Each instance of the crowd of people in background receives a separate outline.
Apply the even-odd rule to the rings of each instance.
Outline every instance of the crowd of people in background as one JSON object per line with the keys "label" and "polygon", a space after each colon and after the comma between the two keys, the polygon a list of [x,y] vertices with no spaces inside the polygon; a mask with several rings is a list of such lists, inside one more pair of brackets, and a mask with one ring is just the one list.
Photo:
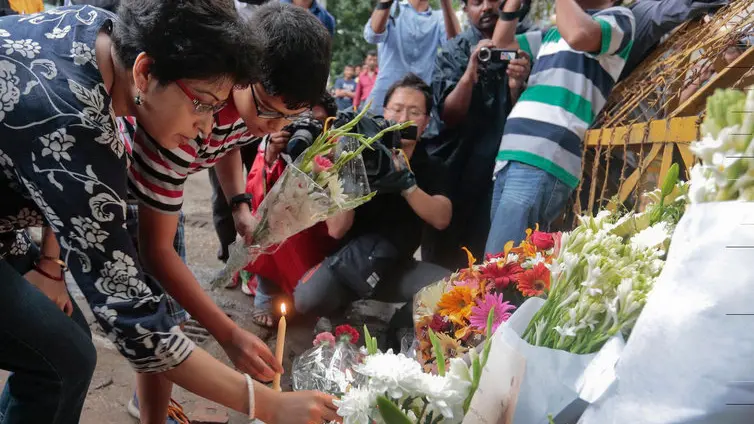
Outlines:
{"label": "crowd of people in background", "polygon": [[[277,393],[251,380],[267,381],[283,369],[260,338],[239,327],[206,294],[185,263],[182,205],[187,176],[207,168],[213,192],[213,219],[220,243],[218,258],[226,262],[232,242],[251,233],[253,213],[288,164],[286,150],[293,126],[304,121],[325,125],[330,117],[365,110],[394,122],[414,122],[417,134],[399,140],[404,162],[394,163],[389,174],[374,182],[375,198],[357,209],[340,214],[289,239],[276,251],[248,265],[235,281],[254,298],[252,318],[261,327],[275,326],[275,303],[286,296],[298,314],[327,328],[356,299],[408,302],[392,320],[394,329],[411,329],[411,300],[417,291],[468,263],[468,255],[478,258],[502,251],[507,241],[520,242],[528,228],[548,229],[561,216],[581,179],[583,139],[615,86],[677,25],[721,5],[726,1],[641,0],[627,8],[618,0],[556,0],[557,23],[540,28],[525,18],[528,8],[523,0],[462,0],[468,28],[462,29],[450,0],[440,0],[440,10],[432,10],[428,0],[378,0],[363,32],[366,53],[362,63],[346,64],[329,88],[332,39],[337,36],[337,18],[316,0],[200,0],[177,2],[150,0],[66,0],[67,7],[36,21],[9,15],[0,20],[0,102],[0,311],[0,366],[13,372],[0,399],[0,422],[76,423],[81,412],[96,358],[87,323],[61,283],[68,270],[81,289],[101,326],[137,371],[136,388],[128,403],[129,412],[146,423],[180,422],[182,411],[169,402],[173,383],[229,407],[273,423],[323,422],[336,419],[331,397],[318,393]],[[191,315],[215,337],[241,373],[225,366],[192,343],[180,330]],[[737,40],[716,63],[704,63],[692,74],[680,100],[688,98],[723,66],[733,65],[750,44]],[[0,16],[43,11],[43,3],[30,0],[1,0]],[[25,228],[45,227],[40,246],[31,243]],[[482,49],[497,52],[499,59],[483,60]]]}

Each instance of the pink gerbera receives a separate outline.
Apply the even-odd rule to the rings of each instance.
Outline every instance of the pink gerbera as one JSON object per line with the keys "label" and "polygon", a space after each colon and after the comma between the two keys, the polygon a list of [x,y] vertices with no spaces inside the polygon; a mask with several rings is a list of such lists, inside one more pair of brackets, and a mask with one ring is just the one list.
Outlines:
{"label": "pink gerbera", "polygon": [[333,165],[333,163],[327,158],[321,155],[317,155],[314,157],[315,171],[316,172],[320,172],[329,170]]}
{"label": "pink gerbera", "polygon": [[472,308],[472,313],[470,319],[470,325],[479,331],[486,332],[487,328],[487,320],[491,309],[494,310],[493,325],[492,332],[494,333],[502,322],[506,321],[511,317],[511,312],[516,308],[507,301],[504,302],[502,293],[498,294],[486,294],[484,298],[477,301],[477,305]]}

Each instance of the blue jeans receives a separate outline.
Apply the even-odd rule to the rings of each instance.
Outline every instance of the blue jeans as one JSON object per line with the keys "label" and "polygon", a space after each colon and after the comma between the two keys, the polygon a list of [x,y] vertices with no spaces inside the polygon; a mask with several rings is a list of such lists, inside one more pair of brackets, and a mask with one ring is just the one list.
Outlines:
{"label": "blue jeans", "polygon": [[491,214],[492,223],[485,250],[487,254],[495,254],[503,251],[506,243],[511,240],[517,244],[525,238],[525,232],[527,228],[534,228],[538,223],[541,231],[548,231],[550,225],[563,210],[573,190],[555,177],[543,170],[520,162],[510,161],[504,168],[497,173],[494,187]]}
{"label": "blue jeans", "polygon": [[68,317],[40,291],[25,280],[22,275],[31,268],[31,256],[13,261],[0,258],[0,369],[12,371],[0,399],[0,424],[74,424],[78,423],[96,363],[96,352],[86,320],[74,302],[73,317]]}
{"label": "blue jeans", "polygon": [[273,281],[258,275],[257,277],[258,284],[254,301],[254,307],[261,310],[267,310],[272,311],[273,306],[273,302],[277,296],[283,295],[283,290]]}

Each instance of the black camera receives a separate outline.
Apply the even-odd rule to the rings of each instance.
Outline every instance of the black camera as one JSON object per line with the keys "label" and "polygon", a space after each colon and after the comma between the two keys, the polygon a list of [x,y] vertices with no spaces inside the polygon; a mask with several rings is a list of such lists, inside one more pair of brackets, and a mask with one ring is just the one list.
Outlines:
{"label": "black camera", "polygon": [[480,63],[487,64],[487,63],[494,64],[507,64],[512,60],[517,58],[517,50],[481,47],[478,53],[478,59]]}
{"label": "black camera", "polygon": [[[372,149],[363,149],[362,156],[368,180],[372,182],[393,171],[392,159],[393,155],[393,149],[398,149],[402,147],[401,140],[418,140],[418,128],[414,124],[400,131],[386,132],[381,139],[372,144]],[[287,144],[286,153],[294,160],[307,148],[312,145],[313,141],[323,132],[323,126],[319,121],[308,117],[297,120],[283,129],[292,134]],[[369,137],[373,137],[383,130],[395,124],[381,116],[366,114],[351,131]],[[352,111],[339,111],[333,125],[335,129],[350,122],[356,117],[357,113]]]}
{"label": "black camera", "polygon": [[[363,149],[362,156],[368,180],[371,183],[393,171],[393,149],[398,149],[402,147],[401,140],[418,140],[418,128],[414,124],[400,131],[386,132],[381,138],[372,144],[372,149]],[[369,137],[373,137],[383,130],[395,124],[381,116],[366,114],[351,131]],[[357,112],[349,111],[340,111],[334,124],[336,128],[346,124],[355,118]]]}
{"label": "black camera", "polygon": [[286,153],[294,160],[307,148],[312,145],[313,141],[322,133],[323,129],[322,123],[312,117],[305,117],[295,121],[283,129],[291,134],[286,149]]}

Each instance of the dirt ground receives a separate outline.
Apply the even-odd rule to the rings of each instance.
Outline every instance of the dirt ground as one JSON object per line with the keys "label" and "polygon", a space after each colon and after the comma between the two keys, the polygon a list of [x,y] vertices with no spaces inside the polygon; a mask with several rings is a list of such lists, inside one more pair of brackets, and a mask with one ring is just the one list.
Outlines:
{"label": "dirt ground", "polygon": [[[94,340],[98,353],[98,362],[81,419],[81,424],[99,424],[105,422],[112,424],[134,424],[138,422],[125,411],[127,404],[133,393],[134,374],[128,364],[119,354],[110,342],[103,338],[77,287],[71,286],[72,294],[82,308],[91,324]],[[211,192],[206,171],[189,177],[185,195],[184,212],[186,216],[186,231],[187,259],[189,266],[205,289],[211,278],[223,265],[216,258],[218,243],[211,220]],[[250,319],[253,299],[244,295],[239,289],[210,292],[215,301],[240,325],[262,338],[274,349],[276,337],[275,332],[254,325]],[[311,346],[314,323],[296,322],[289,324],[286,340],[286,353],[284,359],[284,368],[290,372],[292,359]],[[355,307],[350,315],[355,326],[369,320],[372,331],[372,322],[382,326],[397,306],[363,301]],[[175,399],[181,403],[191,418],[193,410],[206,402],[176,386],[173,393]],[[230,363],[219,345],[210,337],[198,344],[220,360]],[[249,422],[243,415],[229,411],[229,424],[239,424]],[[290,390],[291,381],[289,375],[284,375],[281,382],[284,389]],[[0,371],[0,385],[4,384],[7,373]],[[215,405],[220,412],[226,408]]]}

